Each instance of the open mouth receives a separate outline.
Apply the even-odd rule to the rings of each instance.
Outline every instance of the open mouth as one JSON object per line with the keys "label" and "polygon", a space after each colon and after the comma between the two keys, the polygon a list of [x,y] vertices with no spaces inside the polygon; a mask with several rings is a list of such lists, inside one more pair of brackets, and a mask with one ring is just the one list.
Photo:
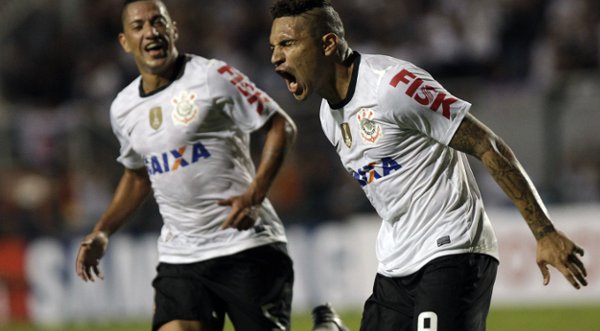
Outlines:
{"label": "open mouth", "polygon": [[300,91],[300,87],[296,80],[295,76],[285,71],[279,70],[281,71],[276,71],[284,80],[287,86],[289,92],[293,94],[297,94],[302,91]]}
{"label": "open mouth", "polygon": [[144,50],[152,56],[162,56],[165,54],[166,50],[166,45],[163,41],[159,40],[155,41],[153,41],[147,44],[144,48]]}

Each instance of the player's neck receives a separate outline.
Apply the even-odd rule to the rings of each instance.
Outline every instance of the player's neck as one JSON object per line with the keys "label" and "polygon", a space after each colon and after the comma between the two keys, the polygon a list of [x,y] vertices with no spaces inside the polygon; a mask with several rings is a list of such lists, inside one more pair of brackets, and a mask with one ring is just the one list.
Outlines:
{"label": "player's neck", "polygon": [[329,104],[339,104],[348,97],[349,89],[351,83],[353,70],[355,69],[354,61],[344,61],[340,63],[335,62],[331,80],[326,85],[328,86],[322,91],[321,96],[327,100]]}
{"label": "player's neck", "polygon": [[180,63],[182,61],[178,61],[179,57],[178,57],[173,61],[163,70],[158,72],[154,72],[142,71],[141,73],[142,81],[141,86],[143,90],[144,94],[149,94],[162,88],[168,85],[177,78],[181,66]]}
{"label": "player's neck", "polygon": [[141,74],[142,78],[142,87],[144,94],[149,94],[171,83],[170,75],[166,76],[154,74]]}

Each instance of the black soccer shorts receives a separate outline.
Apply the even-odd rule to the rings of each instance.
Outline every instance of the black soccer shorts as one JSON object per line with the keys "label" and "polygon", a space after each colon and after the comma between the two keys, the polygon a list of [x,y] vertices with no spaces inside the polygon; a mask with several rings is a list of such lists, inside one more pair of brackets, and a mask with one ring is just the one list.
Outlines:
{"label": "black soccer shorts", "polygon": [[483,331],[486,327],[486,320],[490,305],[493,286],[496,276],[498,261],[493,257],[482,254],[459,254],[437,258],[427,264],[416,273],[405,277],[392,278],[377,274],[372,294],[365,302],[360,331]]}
{"label": "black soccer shorts", "polygon": [[155,309],[152,328],[156,331],[164,324],[173,320],[186,320],[199,321],[205,326],[205,330],[222,330],[226,313],[237,331],[289,330],[293,283],[294,277],[292,262],[287,253],[285,244],[279,243],[254,248],[232,255],[189,264],[176,264],[160,263],[157,268],[157,275],[153,282],[155,293]]}

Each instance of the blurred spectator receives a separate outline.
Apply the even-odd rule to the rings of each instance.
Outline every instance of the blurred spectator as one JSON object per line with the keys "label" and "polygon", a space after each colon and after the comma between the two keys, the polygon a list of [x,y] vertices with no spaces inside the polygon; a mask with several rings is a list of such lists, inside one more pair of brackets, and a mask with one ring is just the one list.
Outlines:
{"label": "blurred spectator", "polygon": [[562,198],[563,202],[570,203],[587,203],[600,201],[600,145],[592,146],[591,150],[577,149],[571,152],[573,154],[569,159],[567,166],[560,179],[560,184],[564,189]]}

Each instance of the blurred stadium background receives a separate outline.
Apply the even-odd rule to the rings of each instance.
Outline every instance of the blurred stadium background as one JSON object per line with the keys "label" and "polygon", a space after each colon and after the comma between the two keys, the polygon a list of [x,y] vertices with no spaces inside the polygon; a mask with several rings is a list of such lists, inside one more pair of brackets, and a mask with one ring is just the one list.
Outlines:
{"label": "blurred stadium background", "polygon": [[[363,53],[383,53],[409,60],[427,69],[455,95],[473,103],[472,111],[510,144],[538,187],[559,227],[585,248],[590,286],[577,292],[554,270],[550,286],[541,287],[541,277],[535,264],[534,241],[518,214],[480,165],[472,164],[500,242],[502,259],[490,320],[489,330],[600,330],[600,108],[600,0],[395,0],[332,0],[345,22],[350,46]],[[146,330],[151,313],[152,295],[150,284],[156,263],[155,240],[161,224],[154,201],[149,201],[113,241],[103,264],[106,281],[87,285],[75,279],[74,257],[79,240],[91,228],[109,201],[122,170],[115,160],[119,148],[110,128],[107,110],[114,95],[136,75],[134,65],[118,46],[121,0],[0,0],[0,330]],[[357,184],[347,175],[321,132],[317,117],[318,101],[315,97],[302,105],[295,103],[269,65],[270,0],[165,0],[180,29],[179,50],[222,59],[241,69],[283,106],[298,123],[300,136],[270,196],[287,227],[297,274],[294,307],[298,330],[308,329],[310,307],[326,300],[334,303],[355,330],[358,326],[361,306],[369,292],[375,267],[373,243],[379,222]]]}

